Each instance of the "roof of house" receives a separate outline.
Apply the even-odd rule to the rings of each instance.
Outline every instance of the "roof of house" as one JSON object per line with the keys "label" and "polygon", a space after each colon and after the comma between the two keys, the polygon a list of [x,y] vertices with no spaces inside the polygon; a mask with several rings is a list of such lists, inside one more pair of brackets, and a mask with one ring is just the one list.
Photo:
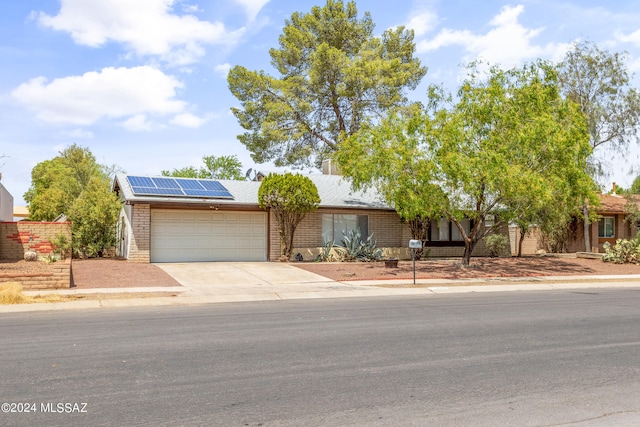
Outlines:
{"label": "roof of house", "polygon": [[[625,206],[628,202],[627,198],[621,195],[604,194],[600,194],[599,197],[600,205],[597,209],[597,213],[621,214],[625,213]],[[638,204],[638,201],[635,202]],[[638,207],[640,208],[640,204]]]}
{"label": "roof of house", "polygon": [[[261,182],[253,181],[218,180],[229,192],[234,199],[222,199],[214,198],[136,195],[127,179],[128,175],[120,173],[115,176],[112,188],[120,193],[121,198],[127,203],[152,203],[194,205],[200,204],[207,205],[258,207],[258,192]],[[351,208],[393,210],[381,198],[375,190],[361,191],[353,191],[349,183],[342,176],[313,174],[308,176],[316,186],[321,200],[320,207],[327,208]]]}

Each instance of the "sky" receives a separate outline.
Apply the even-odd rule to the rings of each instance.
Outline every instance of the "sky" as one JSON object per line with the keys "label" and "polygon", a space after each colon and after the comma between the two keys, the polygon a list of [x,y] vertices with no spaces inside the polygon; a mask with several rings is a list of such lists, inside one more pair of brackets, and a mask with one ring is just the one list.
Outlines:
{"label": "sky", "polygon": [[[244,169],[277,170],[271,164],[257,165],[237,138],[243,131],[229,109],[240,106],[227,87],[226,74],[235,64],[276,75],[270,63],[269,48],[276,47],[286,20],[295,12],[308,13],[314,5],[323,6],[323,0],[0,0],[0,156],[1,182],[14,197],[14,205],[24,205],[23,195],[31,185],[31,170],[37,163],[53,158],[73,143],[90,149],[100,164],[115,165],[131,175],[159,175],[162,170],[201,165],[203,155],[237,155]],[[454,93],[465,73],[462,65],[479,58],[506,69],[540,58],[559,62],[574,42],[587,40],[610,52],[627,52],[627,68],[634,76],[633,85],[640,88],[640,0],[531,0],[510,2],[495,0],[416,0],[356,1],[360,14],[371,12],[376,35],[401,24],[415,31],[416,55],[429,71],[418,88],[408,94],[411,100],[426,101],[426,86],[436,82]],[[640,166],[640,148],[634,146],[629,154],[623,156],[602,152],[597,155],[607,160],[611,176],[602,182],[608,189],[613,181],[628,189],[635,175],[627,173],[630,168]]]}

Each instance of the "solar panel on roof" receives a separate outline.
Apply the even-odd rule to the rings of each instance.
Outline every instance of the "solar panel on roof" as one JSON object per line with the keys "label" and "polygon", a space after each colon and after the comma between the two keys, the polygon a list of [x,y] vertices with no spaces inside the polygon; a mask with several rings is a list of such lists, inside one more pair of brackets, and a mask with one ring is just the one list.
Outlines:
{"label": "solar panel on roof", "polygon": [[132,189],[136,195],[173,195],[180,196],[184,194],[180,189],[164,188],[156,188],[132,186]]}
{"label": "solar panel on roof", "polygon": [[220,183],[216,181],[184,178],[160,177],[153,177],[127,176],[127,179],[135,195],[156,196],[194,197],[203,198],[233,199],[231,193]]}
{"label": "solar panel on roof", "polygon": [[151,179],[155,185],[159,188],[174,188],[178,189],[180,188],[177,183],[175,179],[171,178],[151,178]]}
{"label": "solar panel on roof", "polygon": [[186,189],[182,191],[184,191],[187,195],[191,196],[195,196],[215,198],[229,198],[231,197],[230,193],[226,192],[219,191],[203,190],[194,190]]}
{"label": "solar panel on roof", "polygon": [[180,179],[176,180],[177,183],[183,190],[188,189],[196,190],[197,189],[204,189],[204,188],[199,182],[199,180],[193,179],[194,180],[186,179]]}
{"label": "solar panel on roof", "polygon": [[212,191],[228,191],[219,182],[215,181],[208,181],[200,180],[199,183],[206,189]]}
{"label": "solar panel on roof", "polygon": [[144,187],[156,187],[151,179],[151,178],[146,177],[132,176],[127,176],[127,180],[128,180],[131,186]]}

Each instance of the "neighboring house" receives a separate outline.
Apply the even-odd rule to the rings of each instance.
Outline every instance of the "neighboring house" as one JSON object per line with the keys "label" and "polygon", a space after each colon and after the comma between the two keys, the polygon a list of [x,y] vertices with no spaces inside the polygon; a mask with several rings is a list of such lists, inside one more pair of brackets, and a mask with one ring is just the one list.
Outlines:
{"label": "neighboring house", "polygon": [[[271,213],[259,207],[258,192],[261,182],[255,181],[208,180],[162,177],[138,177],[119,173],[114,179],[113,190],[122,198],[123,206],[118,225],[119,244],[116,253],[134,262],[248,261],[277,261],[280,256],[280,242],[276,222]],[[375,191],[353,192],[348,182],[338,175],[312,174],[309,177],[317,187],[321,201],[319,209],[307,215],[295,230],[293,255],[300,253],[304,260],[312,260],[318,255],[324,242],[328,240],[340,244],[344,230],[359,228],[364,238],[371,233],[386,256],[393,256],[405,259],[410,258],[408,243],[411,237],[409,227],[401,222],[396,212],[382,201]],[[464,250],[459,234],[447,221],[437,221],[436,231],[431,237],[429,256],[460,257]],[[474,256],[485,256],[483,241],[474,250]]]}
{"label": "neighboring house", "polygon": [[[638,224],[632,224],[626,221],[625,206],[628,202],[626,197],[615,194],[599,194],[600,206],[595,209],[600,219],[590,224],[590,230],[591,252],[604,252],[604,243],[608,242],[613,245],[617,239],[629,239],[635,237],[638,231]],[[582,221],[576,221],[575,228],[575,239],[569,243],[568,248],[569,252],[585,251],[584,232]]]}
{"label": "neighboring house", "polygon": [[24,220],[24,219],[29,217],[29,210],[27,206],[14,206],[13,211],[13,220],[16,221]]}
{"label": "neighboring house", "polygon": [[13,222],[13,205],[14,201],[13,197],[4,186],[0,183],[0,222]]}
{"label": "neighboring house", "polygon": [[[590,224],[591,252],[604,253],[604,245],[607,241],[613,246],[618,239],[630,239],[637,235],[640,224],[630,223],[626,218],[625,206],[628,202],[627,197],[615,194],[598,194],[600,205],[595,209],[599,219]],[[573,236],[566,246],[567,252],[584,252],[585,248],[583,220],[575,219],[570,225]],[[530,234],[525,237],[523,244],[523,255],[532,255],[541,249],[545,249],[539,229],[535,228]],[[516,255],[519,230],[515,227],[510,227],[512,254]]]}

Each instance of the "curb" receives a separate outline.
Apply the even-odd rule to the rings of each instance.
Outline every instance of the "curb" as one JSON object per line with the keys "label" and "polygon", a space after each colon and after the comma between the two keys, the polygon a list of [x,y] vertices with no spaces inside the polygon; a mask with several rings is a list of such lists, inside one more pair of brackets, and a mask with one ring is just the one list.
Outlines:
{"label": "curb", "polygon": [[[413,285],[413,280],[343,281],[335,283],[350,286],[343,289],[297,292],[278,292],[259,294],[234,294],[214,296],[190,296],[188,287],[114,288],[50,291],[46,292],[72,295],[91,294],[161,292],[178,293],[178,296],[89,300],[80,300],[64,302],[0,305],[0,313],[51,311],[78,309],[112,308],[154,306],[180,306],[225,303],[287,300],[360,297],[406,296],[415,295],[432,296],[446,294],[493,292],[536,291],[606,288],[640,288],[640,275],[619,275],[617,276],[560,276],[476,279],[426,279],[416,280],[416,286]],[[25,291],[29,295],[45,294],[45,292]]]}

